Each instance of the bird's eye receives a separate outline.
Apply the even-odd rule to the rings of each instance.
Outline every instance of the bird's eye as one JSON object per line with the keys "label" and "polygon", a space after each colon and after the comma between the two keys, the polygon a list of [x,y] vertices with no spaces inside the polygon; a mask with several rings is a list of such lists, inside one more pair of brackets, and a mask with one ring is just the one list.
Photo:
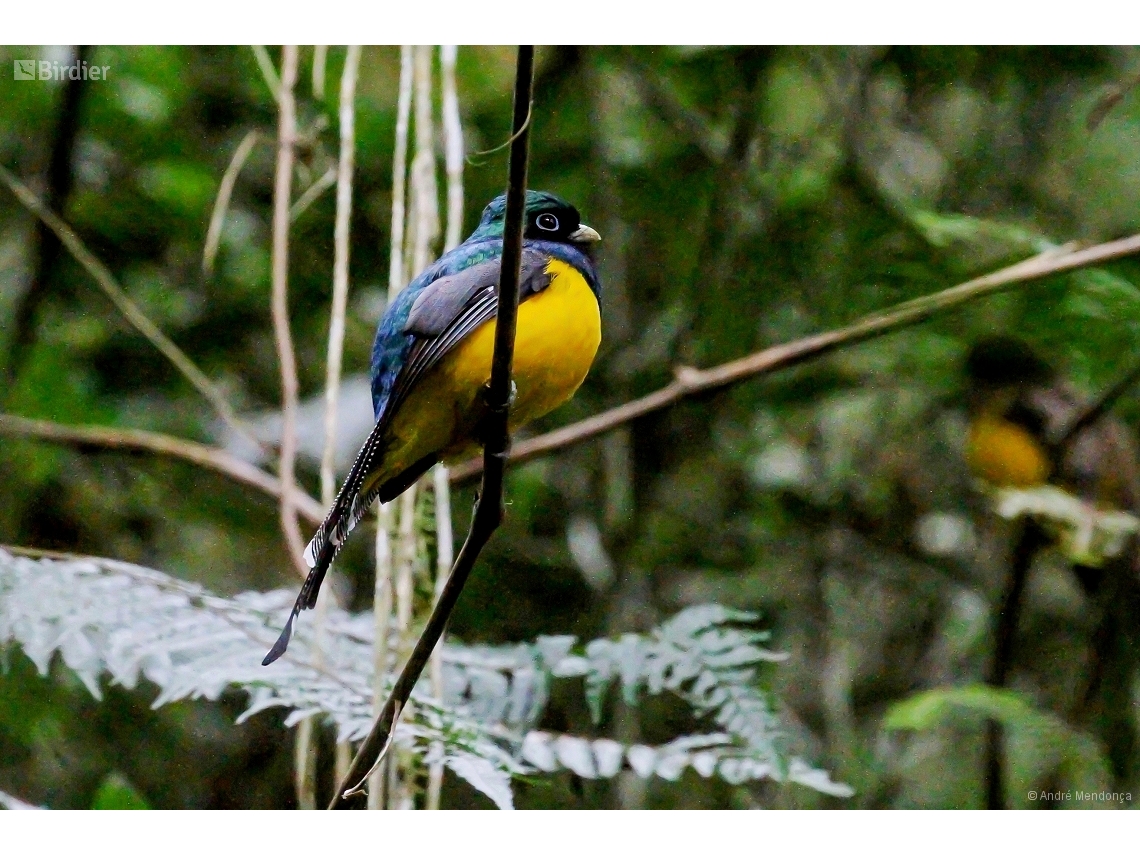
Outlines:
{"label": "bird's eye", "polygon": [[541,230],[551,232],[557,231],[559,227],[559,221],[555,215],[548,213],[540,213],[535,221],[536,226]]}

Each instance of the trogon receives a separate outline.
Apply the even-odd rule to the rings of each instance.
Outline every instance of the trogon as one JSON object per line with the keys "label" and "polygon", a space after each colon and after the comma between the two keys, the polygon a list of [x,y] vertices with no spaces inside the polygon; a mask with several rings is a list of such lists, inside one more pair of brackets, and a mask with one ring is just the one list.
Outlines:
{"label": "trogon", "polygon": [[[477,228],[463,243],[437,260],[396,296],[380,320],[372,351],[370,380],[376,424],[356,458],[329,513],[307,547],[304,558],[311,569],[283,631],[262,664],[270,664],[286,650],[298,612],[315,606],[320,585],[340,547],[374,501],[391,502],[438,461],[448,461],[471,454],[481,443],[480,428],[487,411],[481,394],[490,377],[497,306],[496,287],[500,274],[506,201],[504,194],[486,205]],[[585,379],[601,341],[600,284],[590,250],[600,235],[580,220],[579,210],[554,194],[529,190],[526,195],[516,336],[513,359],[513,396],[507,420],[511,429],[546,414],[569,399]]]}

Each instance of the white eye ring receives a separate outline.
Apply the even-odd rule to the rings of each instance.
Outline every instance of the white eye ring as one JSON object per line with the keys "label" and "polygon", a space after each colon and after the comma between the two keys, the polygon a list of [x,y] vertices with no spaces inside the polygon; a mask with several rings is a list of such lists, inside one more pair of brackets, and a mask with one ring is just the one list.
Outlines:
{"label": "white eye ring", "polygon": [[535,225],[541,230],[551,232],[557,231],[559,227],[559,221],[555,215],[548,213],[540,213],[535,220]]}

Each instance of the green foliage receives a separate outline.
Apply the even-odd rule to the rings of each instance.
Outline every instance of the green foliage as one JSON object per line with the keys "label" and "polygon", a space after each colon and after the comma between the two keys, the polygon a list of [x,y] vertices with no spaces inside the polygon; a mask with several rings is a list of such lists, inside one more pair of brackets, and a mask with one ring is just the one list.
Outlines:
{"label": "green foliage", "polygon": [[1019,692],[978,684],[929,690],[895,703],[884,716],[883,727],[888,730],[929,732],[954,726],[979,728],[988,718],[1000,723],[1008,740],[1005,751],[1009,761],[1010,785],[1006,790],[1016,806],[1029,807],[1029,791],[1036,789],[1076,790],[1084,792],[1110,789],[1106,758],[1096,740],[1066,724],[1060,717],[1037,709],[1029,699]]}
{"label": "green foliage", "polygon": [[95,795],[91,808],[97,810],[146,810],[151,809],[145,798],[121,775],[112,772],[104,781]]}

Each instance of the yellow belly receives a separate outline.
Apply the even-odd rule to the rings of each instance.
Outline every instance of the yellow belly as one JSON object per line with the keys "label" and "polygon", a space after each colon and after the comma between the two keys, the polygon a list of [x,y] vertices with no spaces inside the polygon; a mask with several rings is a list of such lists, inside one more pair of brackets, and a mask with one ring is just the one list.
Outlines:
{"label": "yellow belly", "polygon": [[[551,259],[545,270],[552,278],[548,288],[519,304],[513,365],[516,396],[508,421],[512,430],[555,409],[570,398],[585,379],[600,344],[601,330],[599,303],[582,275],[566,262]],[[370,483],[387,480],[429,454],[438,453],[447,461],[471,453],[476,445],[471,433],[482,413],[479,391],[489,379],[496,323],[493,319],[475,330],[420,381],[396,413],[389,434],[391,439],[384,463]]]}
{"label": "yellow belly", "polygon": [[1038,441],[1025,428],[992,415],[983,415],[971,421],[967,443],[967,461],[975,475],[997,486],[1022,488],[1040,485],[1049,477],[1051,466],[1048,458]]}

